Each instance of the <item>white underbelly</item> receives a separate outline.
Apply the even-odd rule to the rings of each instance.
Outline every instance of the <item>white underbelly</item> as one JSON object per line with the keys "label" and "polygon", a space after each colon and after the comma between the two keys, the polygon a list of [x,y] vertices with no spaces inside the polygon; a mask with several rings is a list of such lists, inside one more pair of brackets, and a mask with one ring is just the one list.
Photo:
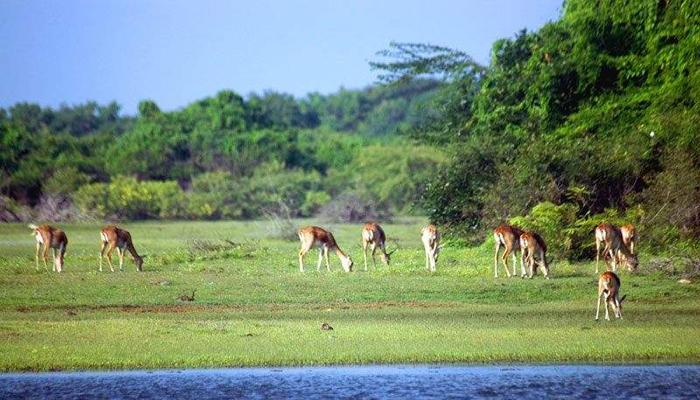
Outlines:
{"label": "white underbelly", "polygon": [[41,234],[37,232],[35,235],[35,237],[38,243],[42,244],[44,243],[43,238]]}

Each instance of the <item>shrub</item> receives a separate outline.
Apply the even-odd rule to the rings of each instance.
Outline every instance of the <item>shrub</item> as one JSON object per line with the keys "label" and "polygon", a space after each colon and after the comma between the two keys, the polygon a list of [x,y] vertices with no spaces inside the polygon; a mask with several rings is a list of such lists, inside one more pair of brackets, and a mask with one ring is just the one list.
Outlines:
{"label": "shrub", "polygon": [[532,230],[542,235],[546,242],[550,253],[573,261],[591,257],[594,252],[595,241],[594,234],[595,227],[604,222],[612,223],[619,226],[623,224],[630,223],[637,225],[642,218],[643,214],[641,207],[635,207],[628,210],[624,213],[616,209],[607,209],[602,213],[586,216],[582,218],[577,217],[579,206],[569,203],[558,205],[548,202],[543,202],[536,205],[528,215],[511,218],[508,222],[527,230]]}
{"label": "shrub", "polygon": [[365,193],[357,191],[351,191],[342,194],[332,200],[321,209],[321,216],[330,222],[365,222],[369,220],[386,220],[390,219],[392,215],[388,208],[382,206]]}
{"label": "shrub", "polygon": [[574,245],[573,237],[567,234],[567,230],[575,224],[578,207],[569,203],[558,205],[548,202],[543,202],[538,204],[532,209],[528,215],[516,217],[509,219],[509,223],[520,227],[525,230],[538,232],[545,240],[549,253],[568,258]]}
{"label": "shrub", "polygon": [[182,190],[175,181],[144,181],[140,182],[132,177],[119,176],[109,183],[97,183],[82,186],[75,195],[76,204],[84,211],[94,211],[98,217],[113,217],[119,219],[177,218],[187,217],[187,198]]}
{"label": "shrub", "polygon": [[27,207],[20,204],[11,198],[4,196],[0,196],[0,222],[13,222],[26,221],[30,219],[31,215],[31,210]]}

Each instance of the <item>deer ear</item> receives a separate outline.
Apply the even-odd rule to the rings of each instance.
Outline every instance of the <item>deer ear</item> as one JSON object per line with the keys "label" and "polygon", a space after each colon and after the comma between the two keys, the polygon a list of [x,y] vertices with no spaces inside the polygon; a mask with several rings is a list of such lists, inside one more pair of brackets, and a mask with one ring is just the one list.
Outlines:
{"label": "deer ear", "polygon": [[619,301],[621,303],[625,300],[626,296],[625,294]]}
{"label": "deer ear", "polygon": [[394,250],[388,253],[387,255],[390,256],[394,253],[395,253],[397,249],[394,249]]}

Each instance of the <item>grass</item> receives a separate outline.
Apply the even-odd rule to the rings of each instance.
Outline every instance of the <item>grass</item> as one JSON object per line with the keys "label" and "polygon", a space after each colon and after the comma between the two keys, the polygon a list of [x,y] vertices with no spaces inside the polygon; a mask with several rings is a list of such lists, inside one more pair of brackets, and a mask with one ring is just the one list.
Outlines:
{"label": "grass", "polygon": [[[621,272],[622,293],[627,295],[622,320],[594,322],[596,283],[593,263],[572,264],[554,260],[551,280],[493,279],[493,249],[489,246],[464,249],[444,247],[436,274],[426,272],[419,234],[423,219],[407,218],[385,225],[389,250],[397,248],[391,266],[363,271],[359,224],[331,226],[340,245],[355,259],[355,273],[343,273],[338,258],[331,258],[332,271],[316,272],[317,253],[307,255],[305,274],[298,272],[298,243],[268,238],[273,235],[266,222],[155,222],[123,224],[131,232],[138,250],[146,255],[143,273],[137,273],[131,259],[125,262],[125,272],[98,272],[99,225],[60,225],[70,237],[64,274],[34,270],[34,244],[25,225],[0,224],[0,367],[1,371],[338,364],[455,362],[478,363],[696,363],[700,361],[700,291],[696,283],[681,285],[676,278],[646,270],[634,276]],[[177,297],[196,289],[196,301],[183,303]],[[330,332],[319,330],[324,321],[336,328]],[[300,226],[314,221],[296,221]]]}

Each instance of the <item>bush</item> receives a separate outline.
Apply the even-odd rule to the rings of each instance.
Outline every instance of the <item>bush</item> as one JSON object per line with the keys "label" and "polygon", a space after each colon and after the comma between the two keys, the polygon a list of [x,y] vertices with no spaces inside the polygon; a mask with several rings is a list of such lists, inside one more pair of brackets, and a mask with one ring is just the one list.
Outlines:
{"label": "bush", "polygon": [[88,210],[82,209],[75,205],[71,197],[57,194],[46,194],[41,197],[39,204],[34,209],[34,217],[36,220],[50,222],[85,222],[94,220],[92,213]]}
{"label": "bush", "polygon": [[382,206],[365,193],[357,191],[351,191],[342,194],[332,200],[321,209],[321,216],[330,222],[365,222],[371,220],[386,220],[390,219],[392,215],[388,208]]}
{"label": "bush", "polygon": [[154,218],[182,218],[187,216],[187,198],[182,190],[175,181],[144,181],[140,182],[132,177],[119,176],[109,183],[97,183],[82,186],[75,195],[75,202],[82,210],[95,213],[98,217],[105,218],[127,219],[132,220]]}
{"label": "bush", "polygon": [[21,205],[14,200],[8,197],[0,195],[0,222],[13,222],[28,221],[31,217],[31,210],[26,206]]}
{"label": "bush", "polygon": [[[243,196],[245,199],[243,217],[248,218],[258,217],[266,213],[276,213],[281,211],[280,204],[284,204],[289,210],[291,217],[310,216],[306,212],[310,211],[315,207],[314,200],[323,200],[318,193],[322,187],[321,176],[317,171],[308,172],[298,169],[291,170],[285,169],[283,164],[279,162],[272,162],[263,165],[255,170],[254,175],[247,179],[247,184],[244,188],[245,192]],[[315,192],[310,201],[308,197],[310,192]]]}
{"label": "bush", "polygon": [[188,206],[188,213],[191,218],[200,219],[231,219],[240,218],[243,214],[243,190],[246,182],[240,180],[237,182],[233,175],[227,172],[221,171],[200,174],[193,179],[188,194],[189,199]]}
{"label": "bush", "polygon": [[574,246],[574,239],[567,230],[575,225],[578,206],[568,203],[557,206],[549,202],[543,202],[536,205],[528,215],[516,217],[509,219],[509,223],[529,231],[534,231],[540,234],[544,239],[547,245],[548,253],[561,257],[569,258]]}
{"label": "bush", "polygon": [[548,202],[543,202],[536,205],[528,215],[511,218],[508,222],[527,230],[534,231],[542,235],[551,254],[573,261],[591,257],[594,253],[595,240],[594,233],[595,227],[604,222],[612,223],[619,226],[628,223],[638,225],[643,216],[643,211],[640,206],[632,208],[623,213],[616,209],[607,209],[602,213],[586,216],[582,218],[577,217],[579,206],[569,203],[558,205]]}

